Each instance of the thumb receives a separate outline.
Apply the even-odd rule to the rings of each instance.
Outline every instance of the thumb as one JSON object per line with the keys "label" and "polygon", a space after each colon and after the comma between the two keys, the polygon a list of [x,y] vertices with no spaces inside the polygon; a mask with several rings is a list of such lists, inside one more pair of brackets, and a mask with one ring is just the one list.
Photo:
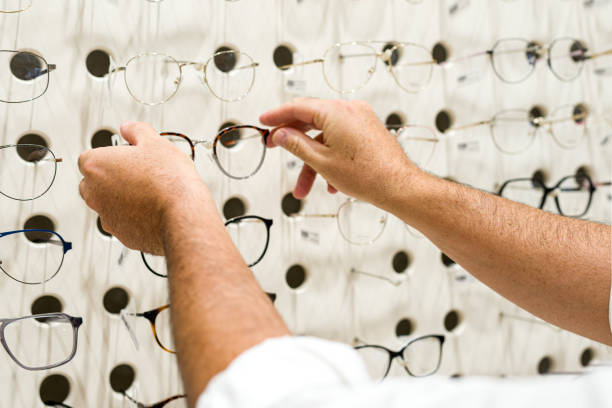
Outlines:
{"label": "thumb", "polygon": [[120,128],[121,136],[131,145],[137,145],[142,143],[146,138],[154,136],[158,136],[158,133],[153,129],[151,125],[143,122],[139,122],[127,121],[122,124]]}
{"label": "thumb", "polygon": [[272,134],[272,140],[274,144],[282,147],[315,169],[319,161],[326,146],[320,142],[311,138],[299,130],[289,127],[282,127],[274,130]]}

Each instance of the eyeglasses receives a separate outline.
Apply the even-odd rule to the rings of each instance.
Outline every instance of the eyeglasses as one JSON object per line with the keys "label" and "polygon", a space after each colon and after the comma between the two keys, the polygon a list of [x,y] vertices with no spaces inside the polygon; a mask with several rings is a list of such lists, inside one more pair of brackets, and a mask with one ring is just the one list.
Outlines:
{"label": "eyeglasses", "polygon": [[342,237],[348,242],[355,245],[369,245],[374,243],[382,234],[385,228],[388,217],[386,213],[376,207],[364,202],[350,198],[340,205],[336,214],[314,214],[298,213],[291,216],[297,218],[335,218],[337,221],[337,225]]}
{"label": "eyeglasses", "polygon": [[25,11],[30,8],[32,4],[32,0],[0,0],[0,13],[10,14],[13,13],[17,13]]}
{"label": "eyeglasses", "polygon": [[0,102],[11,103],[22,103],[34,100],[42,96],[48,90],[49,78],[50,72],[56,69],[55,64],[48,64],[44,58],[31,52],[12,50],[0,50],[0,93]]}
{"label": "eyeglasses", "polygon": [[468,58],[486,54],[489,55],[494,72],[503,81],[509,83],[518,83],[526,80],[533,72],[537,63],[547,54],[547,64],[553,74],[561,81],[571,81],[578,77],[582,70],[585,61],[612,54],[612,49],[596,53],[591,53],[582,41],[574,38],[565,37],[555,39],[546,47],[537,42],[519,38],[512,38],[502,39],[496,42],[493,48],[482,53],[472,55]]}
{"label": "eyeglasses", "polygon": [[55,277],[61,268],[66,252],[72,249],[72,243],[65,241],[61,235],[54,231],[42,229],[26,229],[0,233],[0,270],[12,279],[18,282],[31,285],[45,283]]}
{"label": "eyeglasses", "polygon": [[[285,70],[299,66],[321,63],[325,82],[333,90],[340,93],[353,93],[366,85],[376,70],[377,60],[381,59],[388,68],[396,83],[403,90],[409,92],[418,92],[427,86],[432,76],[434,61],[429,50],[419,44],[400,42],[388,42],[368,41],[361,42],[337,43],[327,50],[322,58],[282,66],[278,69]],[[382,44],[382,51],[377,51],[375,47]]]}
{"label": "eyeglasses", "polygon": [[151,405],[147,405],[139,402],[124,392],[123,394],[125,398],[138,408],[184,408],[187,406],[186,395],[176,395]]}
{"label": "eyeglasses", "polygon": [[[211,156],[224,175],[236,180],[244,180],[256,174],[263,164],[266,152],[266,142],[270,134],[269,130],[247,125],[239,125],[222,129],[213,140],[193,140],[183,134],[174,132],[163,132],[159,135],[164,137],[195,161],[195,147],[200,144],[213,151]],[[114,146],[128,144],[118,135],[112,135],[112,142]]]}
{"label": "eyeglasses", "polygon": [[611,182],[604,182],[594,183],[588,175],[583,173],[576,173],[578,174],[564,177],[553,187],[547,187],[539,177],[512,179],[503,183],[499,189],[497,194],[502,197],[528,205],[536,208],[543,209],[548,197],[553,197],[559,214],[569,217],[582,217],[587,213],[591,205],[593,195],[597,188],[603,186],[610,186]]}
{"label": "eyeglasses", "polygon": [[432,375],[436,373],[440,366],[442,358],[442,350],[445,336],[441,335],[426,335],[413,340],[397,351],[393,351],[385,347],[378,345],[364,344],[360,339],[355,339],[355,343],[360,344],[354,347],[363,358],[370,374],[373,379],[378,379],[383,380],[389,373],[393,360],[398,360],[400,364],[410,376],[417,377],[424,377]]}
{"label": "eyeglasses", "polygon": [[42,196],[50,189],[55,179],[57,171],[57,163],[62,162],[62,158],[56,158],[52,151],[48,147],[32,144],[0,145],[0,194],[12,199],[20,201],[26,201],[33,200]]}
{"label": "eyeglasses", "polygon": [[[270,236],[270,229],[273,224],[273,220],[251,215],[232,218],[225,223],[225,227],[248,267],[253,267],[261,261],[267,252]],[[142,259],[147,269],[156,276],[167,278],[168,274],[160,271],[166,271],[165,257],[146,254],[141,252]]]}
{"label": "eyeglasses", "polygon": [[232,50],[228,50],[215,53],[205,62],[179,61],[168,55],[154,52],[143,53],[131,58],[125,65],[111,69],[108,76],[123,70],[125,84],[130,95],[137,101],[143,104],[151,106],[162,104],[166,102],[176,94],[183,79],[183,68],[187,66],[192,67],[214,96],[225,102],[234,102],[243,99],[252,89],[255,79],[255,68],[259,65],[247,54]]}
{"label": "eyeglasses", "polygon": [[450,133],[488,124],[491,137],[497,149],[501,152],[507,154],[515,154],[522,153],[530,147],[540,129],[546,129],[560,147],[570,149],[577,147],[587,133],[587,120],[590,114],[586,105],[579,103],[574,105],[564,105],[557,108],[547,117],[545,111],[540,107],[534,107],[530,110],[515,109],[505,110],[496,114],[492,119],[449,129],[446,133]]}
{"label": "eyeglasses", "polygon": [[434,131],[428,127],[417,125],[405,125],[394,129],[390,129],[390,132],[395,135],[403,150],[413,163],[424,169],[430,162],[433,157],[436,148],[438,144],[439,140]]}
{"label": "eyeglasses", "polygon": [[143,317],[149,321],[155,339],[160,348],[169,353],[175,354],[173,341],[171,321],[170,304],[141,313],[135,313],[125,312],[123,309],[120,313],[120,316],[124,324],[128,330],[136,347],[138,348],[138,342],[132,331],[131,327],[128,323],[126,316],[137,317]]}
{"label": "eyeglasses", "polygon": [[78,331],[83,319],[79,317],[73,317],[63,313],[47,313],[11,319],[0,319],[0,341],[12,360],[24,369],[32,371],[51,369],[67,363],[73,358],[77,349]]}

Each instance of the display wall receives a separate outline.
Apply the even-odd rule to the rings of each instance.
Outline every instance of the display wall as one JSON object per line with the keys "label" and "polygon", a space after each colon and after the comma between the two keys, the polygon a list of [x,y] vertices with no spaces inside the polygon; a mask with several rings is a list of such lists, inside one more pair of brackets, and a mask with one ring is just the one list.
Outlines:
{"label": "display wall", "polygon": [[[401,0],[278,0],[204,1],[34,0],[30,8],[20,13],[0,14],[0,49],[32,51],[58,67],[50,73],[48,90],[40,98],[24,103],[0,103],[0,145],[16,144],[24,135],[39,134],[59,159],[56,179],[48,192],[36,200],[20,202],[0,195],[0,231],[36,228],[55,230],[72,245],[57,276],[41,285],[26,285],[1,276],[2,319],[59,311],[82,318],[76,355],[69,363],[49,370],[29,371],[17,366],[7,353],[0,353],[0,407],[43,407],[42,398],[60,399],[72,407],[119,407],[131,405],[118,391],[125,390],[140,401],[152,403],[183,392],[175,357],[157,346],[146,319],[129,319],[136,346],[118,311],[143,312],[168,304],[167,281],[148,272],[139,253],[125,249],[120,242],[102,232],[95,215],[79,197],[77,158],[82,151],[107,143],[124,120],[149,121],[157,130],[179,132],[195,139],[212,139],[227,123],[257,125],[260,113],[299,96],[366,100],[391,129],[403,123],[427,126],[439,140],[432,157],[422,165],[432,173],[494,193],[505,180],[541,175],[548,186],[582,168],[596,182],[610,181],[612,170],[612,55],[585,61],[582,71],[573,81],[560,81],[542,59],[528,78],[520,83],[505,83],[495,73],[488,55],[472,55],[492,48],[501,38],[525,38],[546,45],[560,37],[578,38],[594,52],[612,49],[612,2],[572,0],[424,0],[420,2]],[[294,187],[302,163],[279,149],[269,149],[259,172],[244,181],[225,177],[202,144],[196,147],[196,166],[225,216],[251,214],[273,219],[269,247],[263,260],[252,268],[264,291],[275,295],[275,305],[294,333],[321,337],[353,344],[354,338],[395,349],[418,335],[445,334],[440,376],[488,375],[511,376],[579,372],[610,357],[610,349],[549,325],[514,306],[471,277],[420,234],[390,214],[379,238],[369,245],[353,245],[343,238],[335,219],[286,215],[292,213],[335,214],[348,197],[328,194],[320,178],[310,195],[299,204],[287,196]],[[167,102],[151,107],[138,102],[128,92],[121,72],[106,74],[142,52],[160,52],[181,60],[204,62],[222,47],[239,50],[258,63],[254,85],[241,101],[225,102],[214,96],[191,66],[184,67],[180,90]],[[354,93],[340,94],[329,88],[318,64],[281,69],[276,66],[321,58],[334,43],[373,40],[379,52],[391,41],[411,42],[424,46],[438,60],[424,89],[414,94],[401,89],[381,59],[366,85]],[[496,147],[488,125],[463,130],[454,128],[490,119],[502,110],[539,108],[549,114],[561,107],[579,104],[589,107],[582,140],[572,149],[561,147],[544,127],[538,131],[531,146],[519,154],[504,154]],[[612,190],[604,186],[597,189],[586,218],[610,224]],[[45,346],[36,335],[21,339],[22,344],[40,352]],[[391,375],[407,376],[401,365],[393,365]],[[66,377],[70,391],[65,395],[63,381],[57,375]],[[552,199],[544,209],[556,212]],[[354,218],[356,224],[372,221]]]}

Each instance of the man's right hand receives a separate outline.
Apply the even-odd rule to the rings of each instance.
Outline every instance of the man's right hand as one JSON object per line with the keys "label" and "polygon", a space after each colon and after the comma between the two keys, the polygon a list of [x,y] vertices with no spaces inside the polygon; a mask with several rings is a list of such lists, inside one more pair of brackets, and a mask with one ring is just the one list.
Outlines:
{"label": "man's right hand", "polygon": [[[388,207],[388,202],[398,195],[405,193],[407,185],[423,173],[408,158],[395,138],[384,126],[367,103],[360,101],[325,100],[305,98],[299,98],[265,113],[259,118],[262,124],[275,127],[269,140],[269,147],[280,145],[305,162],[294,191],[294,196],[301,199],[308,195],[318,172],[328,183],[328,190],[333,193],[337,190],[361,200],[370,202],[380,207]],[[303,133],[314,129],[322,132],[313,139]]]}

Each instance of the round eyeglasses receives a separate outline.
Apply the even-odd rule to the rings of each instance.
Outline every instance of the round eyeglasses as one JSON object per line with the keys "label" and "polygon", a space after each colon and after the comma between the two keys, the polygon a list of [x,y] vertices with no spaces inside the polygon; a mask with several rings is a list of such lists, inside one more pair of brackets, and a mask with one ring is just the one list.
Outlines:
{"label": "round eyeglasses", "polygon": [[28,51],[10,50],[0,50],[0,64],[3,68],[0,71],[0,102],[11,103],[22,103],[34,100],[42,96],[48,90],[50,72],[56,69],[55,64],[48,64],[43,57]]}

